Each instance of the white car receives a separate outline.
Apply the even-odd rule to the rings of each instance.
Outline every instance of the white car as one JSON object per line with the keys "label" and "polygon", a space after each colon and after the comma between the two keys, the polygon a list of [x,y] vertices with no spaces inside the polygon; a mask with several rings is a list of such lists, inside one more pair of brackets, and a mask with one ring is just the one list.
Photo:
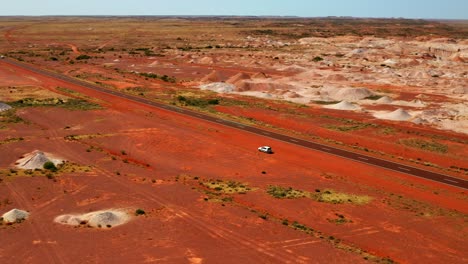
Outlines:
{"label": "white car", "polygon": [[271,154],[273,153],[272,148],[268,146],[262,146],[257,149],[261,152],[262,152],[266,153]]}

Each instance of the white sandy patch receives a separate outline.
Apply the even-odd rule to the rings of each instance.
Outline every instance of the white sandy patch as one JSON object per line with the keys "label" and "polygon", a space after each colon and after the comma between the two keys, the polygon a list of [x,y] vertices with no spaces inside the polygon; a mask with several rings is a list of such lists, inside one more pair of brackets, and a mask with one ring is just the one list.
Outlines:
{"label": "white sandy patch", "polygon": [[375,101],[378,103],[381,104],[389,104],[393,102],[393,99],[387,96],[384,96]]}
{"label": "white sandy patch", "polygon": [[420,108],[428,106],[427,105],[427,104],[419,99],[414,99],[416,100],[409,101],[405,101],[399,100],[391,102],[392,105],[405,106],[412,107],[416,107]]}
{"label": "white sandy patch", "polygon": [[230,93],[234,91],[236,87],[232,84],[221,82],[214,82],[216,83],[205,84],[200,86],[199,88],[203,90],[210,90],[219,93]]}
{"label": "white sandy patch", "polygon": [[107,209],[109,210],[104,210],[92,212],[84,214],[74,214],[62,215],[58,216],[53,220],[57,223],[74,226],[87,225],[92,227],[105,228],[109,228],[121,225],[127,223],[131,218],[129,214],[123,210],[119,209]]}
{"label": "white sandy patch", "polygon": [[378,112],[374,113],[374,117],[381,119],[391,120],[398,121],[406,121],[412,118],[412,117],[409,113],[404,110],[400,108],[392,112]]}
{"label": "white sandy patch", "polygon": [[359,101],[374,94],[371,92],[366,88],[345,88],[329,87],[325,87],[327,88],[322,88],[320,92],[323,98],[329,98],[333,100]]}
{"label": "white sandy patch", "polygon": [[56,166],[60,164],[65,162],[66,161],[62,159],[53,155],[54,154],[47,153],[37,150],[34,151],[26,154],[20,159],[16,161],[16,167],[20,168],[21,169],[42,169],[45,163],[49,161],[53,162]]}
{"label": "white sandy patch", "polygon": [[25,211],[17,209],[13,209],[8,212],[7,212],[2,215],[3,221],[3,222],[10,223],[14,223],[22,221],[28,218],[29,217],[29,213]]}
{"label": "white sandy patch", "polygon": [[359,110],[360,108],[360,107],[349,102],[345,101],[341,101],[341,102],[336,104],[324,106],[324,108],[339,110]]}
{"label": "white sandy patch", "polygon": [[8,110],[12,108],[12,107],[7,104],[0,102],[0,112]]}

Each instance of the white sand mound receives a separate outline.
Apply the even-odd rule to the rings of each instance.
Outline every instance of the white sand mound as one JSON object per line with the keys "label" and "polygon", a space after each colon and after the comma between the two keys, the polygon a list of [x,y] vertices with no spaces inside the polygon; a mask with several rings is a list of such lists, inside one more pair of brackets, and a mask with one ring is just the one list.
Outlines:
{"label": "white sand mound", "polygon": [[130,216],[122,210],[112,209],[108,209],[110,210],[105,210],[87,213],[88,214],[66,215],[60,215],[53,220],[58,223],[72,226],[87,225],[91,227],[105,228],[109,228],[121,225],[126,223],[130,220]]}
{"label": "white sand mound", "polygon": [[426,107],[424,106],[428,105],[419,99],[414,99],[416,100],[408,101],[404,101],[398,100],[399,101],[394,101],[390,104],[395,105],[403,106],[414,107]]}
{"label": "white sand mound", "polygon": [[325,106],[325,108],[339,110],[358,110],[359,108],[359,107],[349,102],[345,101],[341,101],[341,102],[336,104]]}
{"label": "white sand mound", "polygon": [[16,167],[20,168],[21,169],[42,169],[45,163],[49,161],[53,162],[56,165],[63,163],[65,161],[58,158],[54,157],[50,154],[37,150],[27,154],[16,162]]}
{"label": "white sand mound", "polygon": [[295,86],[288,83],[286,83],[270,80],[265,80],[267,81],[261,80],[258,81],[254,80],[245,80],[238,82],[235,84],[236,88],[236,90],[241,92],[248,91],[266,91],[270,92],[275,93],[275,91],[278,91],[278,93],[286,92],[289,90],[295,90],[296,88]]}
{"label": "white sand mound", "polygon": [[230,93],[234,91],[236,87],[235,85],[221,82],[214,82],[216,83],[212,83],[203,85],[202,84],[199,88],[203,90],[210,90],[219,93]]}
{"label": "white sand mound", "polygon": [[8,212],[2,215],[3,221],[7,223],[13,223],[20,222],[28,218],[29,217],[29,213],[25,211],[17,209],[13,209]]}
{"label": "white sand mound", "polygon": [[321,91],[321,95],[326,96],[334,100],[349,101],[356,101],[361,100],[374,94],[367,89],[365,88],[343,88],[329,87],[327,88],[323,88]]}
{"label": "white sand mound", "polygon": [[381,119],[391,120],[400,121],[405,121],[411,119],[412,117],[409,113],[404,110],[400,108],[392,112],[382,113],[378,113],[374,114],[374,117]]}
{"label": "white sand mound", "polygon": [[378,103],[381,104],[389,104],[393,102],[393,99],[387,96],[384,96],[375,101]]}
{"label": "white sand mound", "polygon": [[0,112],[8,110],[12,108],[12,107],[4,103],[0,102]]}

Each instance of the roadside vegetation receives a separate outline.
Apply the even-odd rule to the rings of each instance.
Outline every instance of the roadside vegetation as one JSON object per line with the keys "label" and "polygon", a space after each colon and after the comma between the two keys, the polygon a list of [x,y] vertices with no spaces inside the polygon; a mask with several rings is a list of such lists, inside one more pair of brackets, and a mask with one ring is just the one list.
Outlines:
{"label": "roadside vegetation", "polygon": [[159,79],[165,82],[174,83],[176,83],[176,79],[175,77],[171,77],[167,75],[160,75],[152,73],[139,73],[139,75],[140,75],[148,79],[148,78],[155,79]]}
{"label": "roadside vegetation", "polygon": [[51,107],[56,106],[71,110],[98,110],[103,108],[99,104],[93,103],[82,99],[78,99],[74,98],[68,99],[54,98],[44,99],[24,98],[26,99],[21,99],[17,101],[8,104],[14,107],[36,107],[40,106],[47,107]]}
{"label": "roadside vegetation", "polygon": [[37,177],[44,176],[50,179],[54,179],[58,176],[68,173],[84,173],[89,172],[92,170],[91,166],[82,166],[74,163],[68,162],[63,163],[56,165],[50,161],[45,163],[41,169],[21,169],[17,168],[3,169],[0,170],[0,175],[5,175],[7,179],[11,179],[17,177]]}
{"label": "roadside vegetation", "polygon": [[202,185],[210,189],[220,193],[231,194],[237,193],[238,194],[244,194],[252,190],[248,185],[239,182],[228,180],[230,181],[215,180],[211,180],[206,182],[202,182]]}
{"label": "roadside vegetation", "polygon": [[403,139],[399,140],[399,143],[409,147],[425,150],[433,152],[442,153],[447,153],[448,151],[448,146],[444,144],[439,143],[435,141],[428,141],[420,139],[414,138],[410,138],[408,139]]}
{"label": "roadside vegetation", "polygon": [[328,190],[321,191],[320,189],[316,189],[315,192],[309,192],[301,190],[294,189],[290,187],[287,188],[279,186],[268,186],[267,193],[272,196],[279,199],[287,199],[308,198],[312,199],[316,201],[321,202],[335,204],[352,203],[350,204],[363,205],[369,203],[372,199],[371,197],[363,195],[356,195],[352,194],[342,193],[332,190]]}
{"label": "roadside vegetation", "polygon": [[188,97],[179,95],[177,98],[177,101],[180,105],[187,106],[201,107],[202,108],[212,105],[218,105],[220,102],[220,100],[216,98],[206,98]]}
{"label": "roadside vegetation", "polygon": [[[5,111],[0,112],[0,124],[19,123],[25,123],[27,122],[20,117],[16,115],[16,109],[10,109]],[[0,128],[2,128],[1,125]]]}

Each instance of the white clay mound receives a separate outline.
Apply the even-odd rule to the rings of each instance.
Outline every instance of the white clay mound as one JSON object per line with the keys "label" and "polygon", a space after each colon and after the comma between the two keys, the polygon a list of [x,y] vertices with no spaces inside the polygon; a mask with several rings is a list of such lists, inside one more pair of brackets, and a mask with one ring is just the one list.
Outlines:
{"label": "white clay mound", "polygon": [[8,110],[12,108],[12,107],[4,103],[0,102],[0,112]]}
{"label": "white clay mound", "polygon": [[367,89],[365,88],[341,88],[331,87],[329,88],[325,88],[321,90],[321,94],[335,100],[357,101],[358,101],[370,96],[374,94]]}
{"label": "white clay mound", "polygon": [[358,110],[359,108],[359,107],[349,102],[345,101],[341,101],[341,102],[336,104],[325,106],[325,108],[339,110]]}
{"label": "white clay mound", "polygon": [[412,117],[409,113],[404,110],[400,108],[392,112],[384,113],[378,113],[374,114],[375,117],[381,119],[391,120],[398,121],[405,121],[411,119]]}
{"label": "white clay mound", "polygon": [[3,221],[7,223],[13,223],[20,222],[28,218],[29,217],[29,213],[25,211],[17,209],[13,209],[8,212],[2,215]]}
{"label": "white clay mound", "polygon": [[53,162],[56,166],[57,165],[64,162],[63,160],[55,158],[50,155],[38,150],[36,150],[32,152],[27,154],[16,162],[18,168],[25,169],[42,169],[45,163],[49,161]]}
{"label": "white clay mound", "polygon": [[221,82],[214,82],[216,83],[212,83],[203,85],[200,86],[200,89],[205,90],[210,90],[219,93],[230,93],[234,91],[236,87],[232,84]]}
{"label": "white clay mound", "polygon": [[91,227],[105,228],[109,228],[121,225],[126,223],[130,220],[130,216],[125,212],[121,210],[109,209],[110,210],[105,210],[87,213],[88,214],[66,215],[60,215],[53,220],[58,223],[72,226],[87,225]]}
{"label": "white clay mound", "polygon": [[381,104],[389,104],[393,102],[393,99],[387,96],[384,96],[375,101],[378,103]]}

